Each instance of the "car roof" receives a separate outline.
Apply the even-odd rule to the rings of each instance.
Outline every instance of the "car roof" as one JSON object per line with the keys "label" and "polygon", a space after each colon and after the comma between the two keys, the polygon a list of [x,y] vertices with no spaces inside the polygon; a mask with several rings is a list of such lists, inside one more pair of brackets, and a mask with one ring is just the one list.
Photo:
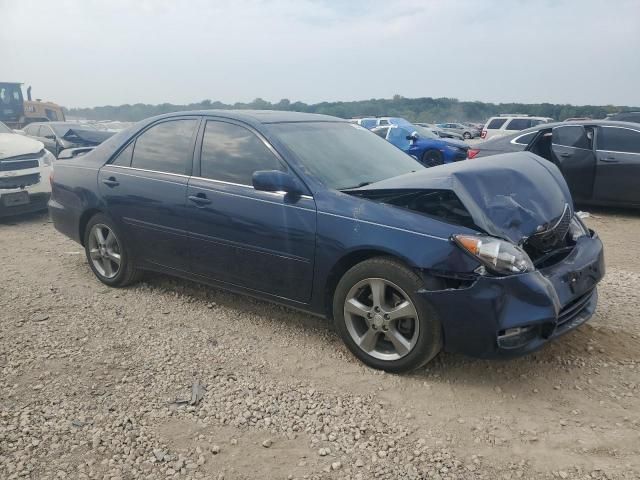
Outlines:
{"label": "car roof", "polygon": [[230,110],[213,109],[209,110],[201,110],[174,112],[158,116],[152,118],[168,118],[189,115],[216,116],[252,123],[266,124],[277,123],[310,122],[316,122],[320,121],[327,122],[343,122],[348,123],[347,120],[327,115],[311,113],[271,110]]}

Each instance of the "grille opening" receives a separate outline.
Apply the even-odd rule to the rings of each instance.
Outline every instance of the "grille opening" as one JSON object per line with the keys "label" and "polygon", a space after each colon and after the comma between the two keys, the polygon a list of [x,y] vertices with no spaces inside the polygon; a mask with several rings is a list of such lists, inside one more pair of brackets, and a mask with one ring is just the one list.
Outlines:
{"label": "grille opening", "polygon": [[572,215],[569,205],[565,205],[563,212],[557,219],[543,227],[542,231],[528,238],[523,247],[537,268],[543,268],[551,266],[565,259],[571,252],[576,243],[570,238],[569,231]]}

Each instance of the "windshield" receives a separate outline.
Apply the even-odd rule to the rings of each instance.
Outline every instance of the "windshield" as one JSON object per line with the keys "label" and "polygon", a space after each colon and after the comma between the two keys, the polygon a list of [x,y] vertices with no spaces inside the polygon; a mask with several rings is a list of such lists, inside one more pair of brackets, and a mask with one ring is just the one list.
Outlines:
{"label": "windshield", "polygon": [[0,105],[10,105],[19,104],[22,102],[22,98],[21,91],[19,85],[5,84],[0,85]]}
{"label": "windshield", "polygon": [[13,131],[7,127],[4,123],[0,122],[0,133],[13,133]]}
{"label": "windshield", "polygon": [[270,129],[298,158],[307,171],[329,188],[340,190],[354,188],[425,168],[411,157],[381,138],[360,126],[347,123],[304,122],[306,123],[286,123],[269,125]]}

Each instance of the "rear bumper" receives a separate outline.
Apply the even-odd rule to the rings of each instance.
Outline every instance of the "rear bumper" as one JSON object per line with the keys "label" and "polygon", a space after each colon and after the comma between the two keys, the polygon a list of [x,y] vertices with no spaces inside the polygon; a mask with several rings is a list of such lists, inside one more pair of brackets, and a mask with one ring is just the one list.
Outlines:
{"label": "rear bumper", "polygon": [[525,274],[503,277],[480,277],[468,288],[437,291],[422,291],[422,295],[435,309],[442,323],[445,350],[482,358],[514,357],[529,353],[587,321],[594,314],[598,299],[596,285],[603,278],[605,271],[602,242],[595,236],[581,238],[572,252],[561,262],[549,268]]}

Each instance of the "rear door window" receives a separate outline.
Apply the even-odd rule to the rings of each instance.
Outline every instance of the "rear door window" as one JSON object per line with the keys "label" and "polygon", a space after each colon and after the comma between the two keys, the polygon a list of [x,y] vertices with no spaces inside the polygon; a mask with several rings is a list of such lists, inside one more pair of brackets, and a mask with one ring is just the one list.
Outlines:
{"label": "rear door window", "polygon": [[563,126],[554,128],[552,132],[552,143],[555,145],[585,149],[591,149],[591,143],[584,128],[580,126]]}
{"label": "rear door window", "polygon": [[266,170],[277,170],[286,171],[286,169],[275,155],[256,134],[244,127],[234,124],[216,121],[207,121],[202,143],[201,158],[201,177],[235,184],[253,186],[252,176],[255,171]]}
{"label": "rear door window", "polygon": [[500,118],[496,118],[496,119],[491,120],[487,126],[487,129],[500,129],[505,123],[507,119]]}
{"label": "rear door window", "polygon": [[640,131],[626,128],[610,127],[601,127],[597,140],[598,146],[598,150],[602,150],[614,152],[635,153],[640,153]]}
{"label": "rear door window", "polygon": [[140,135],[136,141],[131,166],[135,168],[177,174],[186,174],[192,158],[192,143],[197,123],[196,119],[180,119],[160,123],[153,126]]}
{"label": "rear door window", "polygon": [[517,131],[523,130],[530,127],[531,125],[531,120],[529,119],[514,118],[509,122],[505,128],[506,130]]}

